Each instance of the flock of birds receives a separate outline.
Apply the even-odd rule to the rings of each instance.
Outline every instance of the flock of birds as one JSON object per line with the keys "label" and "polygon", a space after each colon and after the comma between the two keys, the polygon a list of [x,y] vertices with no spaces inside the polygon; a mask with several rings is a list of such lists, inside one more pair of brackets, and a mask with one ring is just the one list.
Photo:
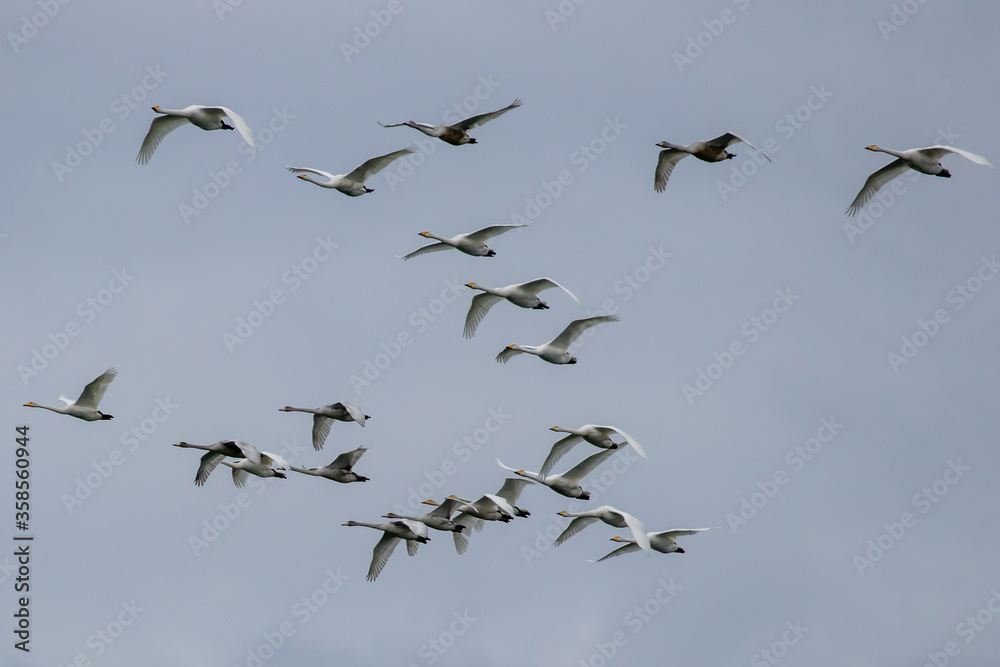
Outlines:
{"label": "flock of birds", "polygon": [[[497,459],[498,466],[517,476],[506,478],[497,493],[485,493],[475,501],[451,495],[439,502],[429,499],[423,503],[434,508],[419,516],[383,515],[389,521],[378,523],[348,521],[342,525],[368,527],[384,533],[374,548],[367,579],[374,582],[400,541],[405,541],[409,555],[414,555],[420,545],[429,541],[429,529],[452,533],[457,553],[466,553],[470,531],[482,531],[486,521],[506,523],[531,514],[516,505],[525,486],[542,485],[565,497],[589,501],[590,495],[580,483],[621,447],[631,446],[642,458],[648,458],[644,446],[617,427],[588,424],[576,429],[552,427],[552,431],[568,434],[553,444],[538,473],[509,467]],[[286,478],[287,471],[319,477],[340,483],[366,482],[370,479],[352,470],[366,451],[365,446],[341,454],[329,464],[318,468],[295,468],[279,455],[260,450],[245,441],[225,440],[208,445],[179,442],[173,446],[203,450],[194,483],[201,487],[219,464],[230,467],[234,484],[242,488],[250,476]],[[685,553],[675,539],[710,529],[704,528],[647,532],[639,518],[605,504],[587,512],[558,512],[571,521],[553,543],[558,546],[596,521],[631,532],[631,538],[612,537],[620,546],[597,561],[634,552]],[[152,122],[136,160],[145,165],[168,132],[188,123],[205,130],[237,130],[251,147],[256,148],[253,133],[245,120],[227,107],[190,106],[176,110],[151,107],[159,115]],[[909,169],[946,178],[951,175],[939,162],[944,155],[954,153],[978,164],[992,166],[985,158],[947,145],[899,151],[871,145],[866,149],[894,155],[897,159],[871,174],[846,213],[854,216],[884,185]],[[579,304],[579,298],[558,282],[544,277],[523,283],[494,288],[467,283],[468,288],[481,292],[472,298],[462,334],[470,339],[490,310],[503,300],[521,308],[542,310],[550,308],[538,294],[557,287]],[[740,141],[770,160],[762,151],[732,132],[719,137],[685,146],[662,142],[654,176],[654,191],[662,193],[677,162],[690,155],[706,162],[720,162],[736,157],[725,149]],[[414,149],[410,147],[371,158],[347,174],[334,174],[307,167],[286,167],[299,178],[353,197],[373,192],[365,181]],[[551,364],[574,364],[578,361],[569,349],[587,328],[620,320],[617,316],[597,316],[574,320],[555,338],[538,346],[510,344],[497,354],[496,361],[503,364],[519,354],[532,354]],[[434,241],[400,258],[404,260],[452,248],[475,257],[493,257],[497,253],[486,245],[487,240],[523,225],[495,225],[449,238],[422,231],[420,235]],[[85,387],[76,402],[62,395],[63,408],[27,403],[27,407],[41,408],[89,421],[113,419],[97,407],[118,371],[111,367]],[[410,121],[381,125],[388,128],[406,126],[455,146],[478,143],[467,132],[522,105],[519,98],[506,107],[452,124],[430,125]],[[363,427],[369,418],[358,406],[342,401],[314,409],[285,407],[281,411],[313,414],[312,443],[316,452],[322,449],[334,421],[354,422]],[[600,449],[564,472],[553,474],[554,466],[581,441]]]}

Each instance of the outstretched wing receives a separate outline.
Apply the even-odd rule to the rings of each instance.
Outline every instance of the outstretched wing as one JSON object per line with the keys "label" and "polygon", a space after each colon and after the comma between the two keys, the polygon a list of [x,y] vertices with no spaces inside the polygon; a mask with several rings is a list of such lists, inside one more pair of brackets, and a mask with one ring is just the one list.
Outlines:
{"label": "outstretched wing", "polygon": [[465,554],[468,546],[469,534],[472,529],[480,532],[483,528],[483,521],[470,514],[464,513],[460,513],[454,520],[456,524],[465,525],[465,530],[458,532],[453,532],[453,538],[456,550],[459,555]]}
{"label": "outstretched wing", "polygon": [[313,414],[312,442],[315,450],[320,451],[323,447],[331,429],[332,419],[323,415],[317,414]]}
{"label": "outstretched wing", "polygon": [[710,528],[699,528],[697,529],[675,529],[653,533],[654,536],[665,536],[672,539],[676,537],[683,536],[692,535],[712,529]]}
{"label": "outstretched wing", "polygon": [[558,546],[590,525],[599,520],[597,517],[575,517],[561,534],[554,541],[553,546]]}
{"label": "outstretched wing", "polygon": [[621,555],[641,550],[641,549],[636,543],[630,543],[618,548],[594,562],[600,562]]}
{"label": "outstretched wing", "polygon": [[475,242],[482,242],[516,228],[526,226],[522,224],[514,224],[510,225],[493,225],[477,230],[466,235],[466,238]]}
{"label": "outstretched wing", "polygon": [[389,533],[384,533],[382,537],[373,549],[373,558],[366,579],[370,581],[375,581],[387,562],[401,538]]}
{"label": "outstretched wing", "polygon": [[96,409],[108,386],[117,375],[117,370],[113,367],[111,367],[93,381],[86,385],[79,397],[75,402],[77,406]]}
{"label": "outstretched wing", "polygon": [[342,453],[332,462],[326,467],[334,469],[350,470],[362,456],[367,449],[364,447],[360,447],[355,450],[348,452]]}
{"label": "outstretched wing", "polygon": [[566,349],[586,330],[597,325],[608,322],[616,322],[620,320],[620,317],[616,315],[610,316],[599,316],[581,319],[572,321],[551,343],[552,346]]}
{"label": "outstretched wing", "polygon": [[495,360],[500,363],[506,363],[515,356],[524,353],[520,350],[516,349],[512,345],[507,347],[503,350],[496,356]]}
{"label": "outstretched wing", "polygon": [[511,506],[516,505],[520,495],[525,486],[535,484],[531,480],[520,478],[510,478],[508,477],[496,495],[507,501]]}
{"label": "outstretched wing", "polygon": [[660,151],[654,176],[654,190],[659,193],[664,191],[668,180],[675,166],[680,160],[689,155],[688,153],[674,149],[665,149]]}
{"label": "outstretched wing", "polygon": [[552,288],[558,288],[562,290],[578,303],[582,306],[581,301],[573,293],[563,286],[550,278],[541,278],[518,285],[522,288],[536,295],[540,292]]}
{"label": "outstretched wing", "polygon": [[517,512],[507,500],[495,494],[484,494],[484,498],[488,499],[496,505],[499,509],[513,518],[517,516]]}
{"label": "outstretched wing", "polygon": [[733,144],[742,142],[763,156],[770,162],[770,158],[762,151],[748,141],[731,132],[727,132],[727,133],[705,143],[709,145],[720,148],[726,148]]}
{"label": "outstretched wing", "polygon": [[252,131],[244,119],[229,108],[223,107],[214,107],[214,109],[218,109],[232,120],[237,130],[243,138],[253,149],[257,148],[254,140],[254,136]]}
{"label": "outstretched wing", "polygon": [[609,457],[615,453],[615,450],[610,449],[606,449],[588,457],[565,473],[561,474],[564,479],[571,480],[579,483],[581,479],[591,472]]}
{"label": "outstretched wing", "polygon": [[871,174],[866,181],[863,187],[847,210],[848,215],[853,216],[887,183],[907,171],[909,167],[903,159],[897,159]]}
{"label": "outstretched wing", "polygon": [[232,468],[232,476],[234,484],[239,488],[244,487],[249,476],[248,472],[242,469],[238,468]]}
{"label": "outstretched wing", "polygon": [[153,119],[147,134],[144,139],[136,159],[139,164],[147,164],[156,148],[166,135],[181,125],[188,123],[188,119],[178,116],[162,115]]}
{"label": "outstretched wing", "polygon": [[339,402],[334,405],[340,405],[351,417],[355,421],[363,428],[365,425],[366,416],[361,408],[353,404],[346,402]]}
{"label": "outstretched wing", "polygon": [[517,107],[521,106],[522,102],[518,97],[513,103],[506,107],[499,110],[470,117],[451,126],[455,129],[466,131],[482,125]]}
{"label": "outstretched wing", "polygon": [[977,164],[988,166],[992,167],[991,163],[984,157],[972,153],[964,150],[944,145],[937,145],[925,148],[919,150],[926,152],[933,151],[937,153],[933,157],[940,159],[944,154],[951,153],[957,154]]}
{"label": "outstretched wing", "polygon": [[455,509],[460,503],[460,501],[454,498],[447,498],[436,506],[433,510],[429,512],[430,515],[439,516],[446,518],[450,518]]}
{"label": "outstretched wing", "polygon": [[260,452],[260,463],[275,469],[279,469],[290,470],[290,465],[284,458],[276,454],[264,451]]}
{"label": "outstretched wing", "polygon": [[597,429],[602,429],[614,432],[621,436],[628,444],[632,446],[639,455],[648,460],[648,457],[644,447],[625,432],[613,426],[603,426],[595,425]]}
{"label": "outstretched wing", "polygon": [[479,324],[493,306],[497,303],[503,300],[503,297],[484,292],[473,297],[467,316],[464,329],[463,336],[468,339],[473,337]]}
{"label": "outstretched wing", "polygon": [[626,524],[630,529],[636,544],[649,555],[651,554],[651,548],[650,541],[643,524],[639,519],[628,513],[620,510],[614,509],[624,520]]}
{"label": "outstretched wing", "polygon": [[441,251],[454,247],[441,242],[437,242],[422,247],[400,258],[405,260],[428,253]]}
{"label": "outstretched wing", "polygon": [[405,155],[415,152],[415,147],[409,147],[404,149],[398,150],[384,155],[371,158],[363,163],[347,175],[346,178],[357,183],[363,183],[370,177],[382,170],[394,161]]}
{"label": "outstretched wing", "polygon": [[549,454],[543,463],[539,473],[543,477],[548,475],[556,463],[577,444],[582,440],[582,436],[575,435],[571,434],[557,441],[552,447]]}
{"label": "outstretched wing", "polygon": [[203,486],[209,476],[225,457],[224,454],[216,452],[208,452],[201,457],[198,470],[196,474],[195,482],[196,486]]}

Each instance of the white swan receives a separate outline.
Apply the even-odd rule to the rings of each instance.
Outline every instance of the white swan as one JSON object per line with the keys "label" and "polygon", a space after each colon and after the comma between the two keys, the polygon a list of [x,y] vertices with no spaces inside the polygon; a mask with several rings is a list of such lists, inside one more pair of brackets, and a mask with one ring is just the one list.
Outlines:
{"label": "white swan", "polygon": [[[556,442],[552,447],[539,472],[543,476],[547,475],[555,464],[571,449],[582,440],[602,449],[617,449],[623,444],[631,445],[639,455],[648,460],[648,457],[643,446],[623,431],[613,426],[605,426],[586,424],[576,429],[570,429],[554,426],[549,430],[571,434]],[[625,443],[615,443],[611,437],[614,433],[624,438]]]}
{"label": "white swan", "polygon": [[609,448],[588,457],[565,473],[544,476],[534,472],[516,469],[506,466],[497,457],[497,462],[501,467],[518,475],[547,486],[561,495],[572,498],[577,498],[583,500],[589,500],[591,495],[588,491],[583,490],[580,484],[581,480],[615,452]]}
{"label": "white swan", "polygon": [[[700,528],[698,529],[679,529],[647,533],[648,538],[651,549],[664,554],[675,553],[685,553],[685,550],[675,543],[674,538],[680,536],[691,535],[711,529],[709,528]],[[625,545],[614,550],[598,560],[589,562],[600,562],[621,555],[641,550],[640,546],[633,540],[615,536],[610,540],[625,543]]]}
{"label": "white swan", "polygon": [[577,358],[571,355],[568,350],[569,346],[586,330],[594,326],[608,322],[616,322],[620,320],[620,316],[614,315],[612,316],[599,316],[576,320],[572,321],[556,338],[539,346],[509,345],[496,356],[496,362],[501,363],[507,363],[512,357],[524,353],[533,354],[552,364],[577,364]]}
{"label": "white swan", "polygon": [[251,445],[238,441],[234,442],[240,449],[244,457],[233,461],[220,460],[220,463],[231,468],[234,485],[242,488],[246,483],[249,474],[264,478],[277,477],[285,480],[286,476],[282,470],[287,471],[291,469],[287,461],[279,455],[264,451],[260,451]]}
{"label": "white swan", "polygon": [[861,190],[847,210],[847,214],[853,216],[877,193],[880,188],[909,169],[925,174],[950,178],[950,172],[941,165],[939,160],[946,154],[955,153],[977,164],[993,167],[986,158],[954,147],[939,145],[922,148],[899,151],[883,148],[871,144],[866,150],[886,153],[898,158],[870,175]]}
{"label": "white swan", "polygon": [[375,581],[387,562],[398,543],[400,539],[406,540],[408,555],[415,555],[419,544],[428,542],[430,538],[427,535],[427,526],[419,522],[404,519],[378,524],[350,521],[344,522],[343,526],[364,526],[385,532],[374,548],[372,561],[366,579],[370,581]]}
{"label": "white swan", "polygon": [[435,239],[437,242],[422,247],[400,258],[406,260],[423,254],[455,248],[468,255],[484,257],[494,257],[497,253],[486,246],[485,240],[526,225],[514,224],[512,225],[492,225],[467,234],[460,234],[450,238],[440,237],[426,231],[417,234],[426,238]]}
{"label": "white swan", "polygon": [[[405,155],[415,152],[413,146],[380,156],[374,157],[366,161],[349,173],[337,175],[311,168],[286,167],[288,171],[301,174],[297,177],[325,188],[335,189],[349,196],[355,197],[375,191],[365,185],[366,180],[386,167],[392,162]],[[328,181],[321,181],[311,178],[307,173],[315,174],[324,177]]]}
{"label": "white swan", "polygon": [[[471,528],[478,532],[483,530],[484,521],[500,521],[506,523],[517,517],[528,517],[531,513],[515,505],[524,487],[532,482],[523,479],[507,478],[499,491],[495,494],[485,494],[475,502],[464,500],[453,495],[448,497],[461,503],[456,509],[459,513],[455,518],[455,523]],[[464,554],[467,549],[469,536],[468,531],[454,532],[453,538],[457,553]]]}
{"label": "white swan", "polygon": [[641,521],[632,515],[610,506],[604,505],[593,510],[582,512],[559,511],[560,516],[574,518],[567,527],[554,541],[554,546],[558,546],[590,525],[599,521],[617,528],[629,528],[638,547],[650,554],[651,550],[650,540]]}
{"label": "white swan", "polygon": [[313,414],[312,442],[315,450],[321,450],[328,436],[333,420],[348,422],[354,421],[364,428],[366,419],[370,419],[361,408],[350,403],[344,402],[338,402],[315,409],[307,409],[288,406],[279,409],[279,411],[290,412],[301,412]]}
{"label": "white swan", "polygon": [[195,485],[203,486],[208,477],[225,457],[242,458],[246,456],[245,452],[255,448],[250,444],[229,440],[224,440],[208,445],[198,445],[185,442],[179,442],[172,445],[181,448],[193,448],[209,452],[201,457],[199,467],[195,479]]}
{"label": "white swan", "polygon": [[462,501],[452,498],[448,498],[441,503],[431,500],[425,500],[422,504],[433,505],[434,509],[418,517],[398,515],[392,512],[383,515],[383,518],[396,519],[405,519],[422,523],[430,528],[441,531],[460,533],[467,529],[466,525],[457,523],[450,518],[452,514]]}
{"label": "white swan", "polygon": [[654,188],[656,192],[663,192],[674,167],[682,158],[692,155],[703,161],[710,162],[719,162],[734,158],[735,154],[728,153],[725,149],[733,144],[742,142],[762,155],[770,162],[770,158],[762,151],[749,142],[732,133],[727,133],[709,141],[699,141],[686,146],[672,144],[665,141],[657,143],[656,146],[665,149],[660,151],[654,177]]}
{"label": "white swan", "polygon": [[102,412],[97,409],[98,405],[105,393],[108,386],[117,375],[117,370],[112,366],[93,381],[87,384],[77,400],[73,401],[65,396],[60,394],[59,400],[65,403],[65,407],[54,407],[42,405],[32,402],[25,403],[24,406],[44,409],[78,418],[87,421],[110,420],[113,416]]}
{"label": "white swan", "polygon": [[473,297],[466,320],[464,331],[464,338],[472,338],[479,324],[493,306],[500,301],[505,299],[516,306],[533,309],[549,309],[548,305],[537,296],[539,292],[552,288],[558,288],[562,290],[582,306],[580,300],[570,291],[558,283],[548,278],[542,278],[523,283],[497,288],[483,287],[473,282],[467,283],[467,287],[484,292]]}
{"label": "white swan", "polygon": [[360,447],[352,451],[342,453],[328,465],[317,468],[302,468],[291,466],[291,470],[304,474],[321,477],[341,483],[366,482],[370,479],[353,472],[352,468],[366,451],[366,447]]}
{"label": "white swan", "polygon": [[383,127],[392,127],[407,126],[417,130],[427,135],[441,140],[452,145],[476,144],[477,140],[468,136],[467,131],[482,125],[496,118],[510,110],[521,106],[522,102],[519,98],[503,109],[470,117],[452,125],[442,124],[434,126],[413,121],[391,124],[378,123]]}
{"label": "white swan", "polygon": [[[164,109],[157,105],[151,109],[162,115],[153,120],[136,159],[141,165],[148,162],[156,148],[166,135],[178,127],[186,123],[190,123],[204,130],[237,129],[247,144],[256,150],[253,133],[243,118],[228,108],[220,106],[210,106],[192,105],[180,110]],[[236,128],[226,124],[223,119],[226,115],[232,120]]]}

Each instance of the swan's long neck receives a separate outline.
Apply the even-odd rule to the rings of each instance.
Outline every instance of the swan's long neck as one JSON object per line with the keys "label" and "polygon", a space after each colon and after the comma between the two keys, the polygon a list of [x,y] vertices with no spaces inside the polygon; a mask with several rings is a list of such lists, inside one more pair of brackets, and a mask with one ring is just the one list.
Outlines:
{"label": "swan's long neck", "polygon": [[523,470],[515,472],[520,476],[540,482],[544,483],[544,481],[541,477],[538,472],[526,471]]}
{"label": "swan's long neck", "polygon": [[210,446],[198,445],[185,442],[174,443],[174,446],[184,448],[194,448],[204,450],[211,451]]}
{"label": "swan's long neck", "polygon": [[65,407],[55,407],[43,405],[33,403],[27,406],[32,407],[45,409],[62,414],[65,414]]}
{"label": "swan's long neck", "polygon": [[878,146],[874,146],[871,150],[888,154],[894,156],[898,158],[902,158],[901,152],[893,149],[883,148]]}
{"label": "swan's long neck", "polygon": [[300,412],[316,414],[318,410],[314,409],[297,408],[289,406],[284,407],[280,411],[290,412]]}
{"label": "swan's long neck", "polygon": [[449,241],[451,240],[430,233],[426,233],[422,235],[426,238],[433,239],[446,244],[451,245],[455,245]]}
{"label": "swan's long neck", "polygon": [[316,470],[312,469],[308,469],[290,466],[291,470],[304,474],[313,475],[315,476],[319,474]]}
{"label": "swan's long neck", "polygon": [[[308,174],[302,174],[301,177],[305,180],[322,187],[329,188],[334,188],[335,186],[334,181],[320,181],[313,178]],[[307,409],[302,411],[308,411]]]}
{"label": "swan's long neck", "polygon": [[381,525],[362,522],[356,522],[352,521],[347,524],[351,526],[360,526],[367,527],[378,530],[384,530],[384,527]]}
{"label": "swan's long neck", "polygon": [[403,519],[417,521],[420,520],[415,517],[398,515],[394,513],[389,513],[384,516],[387,518],[396,520]]}
{"label": "swan's long neck", "polygon": [[533,346],[514,345],[513,348],[522,352],[531,354],[535,355],[539,355],[540,353],[537,347]]}
{"label": "swan's long neck", "polygon": [[161,114],[181,116],[187,116],[190,114],[186,110],[182,110],[166,109],[161,107],[157,107],[154,111]]}

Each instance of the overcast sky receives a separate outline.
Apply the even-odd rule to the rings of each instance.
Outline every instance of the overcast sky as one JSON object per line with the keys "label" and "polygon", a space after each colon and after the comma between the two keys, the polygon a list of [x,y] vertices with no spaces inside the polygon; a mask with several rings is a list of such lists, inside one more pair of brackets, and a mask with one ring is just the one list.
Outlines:
{"label": "overcast sky", "polygon": [[[15,425],[31,425],[31,653],[13,649],[13,556],[3,557],[4,665],[496,665],[870,665],[986,667],[1000,654],[997,455],[1000,299],[997,171],[952,155],[943,159],[953,178],[906,174],[855,219],[843,215],[868,175],[893,159],[863,148],[955,145],[999,163],[996,2],[836,2],[562,3],[258,2],[91,3],[20,0],[3,4],[4,199],[0,246],[7,334],[0,388],[9,445],[2,469],[13,471]],[[495,461],[536,471],[557,436],[548,427],[614,424],[645,444],[649,461],[624,450],[587,480],[595,499],[578,503],[539,486],[526,489],[519,502],[533,516],[475,533],[464,556],[437,531],[412,559],[399,547],[376,582],[364,581],[378,532],[341,523],[368,521],[427,497],[477,497],[500,488],[506,474]],[[240,439],[314,467],[361,445],[369,449],[355,468],[371,482],[347,485],[296,474],[237,489],[221,466],[201,489],[192,484],[199,453],[170,445]],[[638,515],[648,530],[714,527],[679,541],[687,553],[625,556],[594,565],[623,531],[598,523],[555,549],[561,510],[602,504]],[[234,133],[177,128],[142,167],[134,160],[158,105],[174,109],[193,104],[228,106],[257,132],[256,154]],[[497,287],[544,276],[571,288],[584,304],[551,290],[545,312],[497,304],[471,341],[461,338],[473,282]],[[524,354],[501,366],[493,359],[508,343],[539,344],[556,336],[570,320],[601,312],[622,316],[585,339],[573,366],[554,366]],[[688,145],[729,131],[769,152],[768,164],[742,143],[722,165],[684,159],[661,194],[652,190],[659,140]],[[299,181],[286,164],[345,174],[368,158],[412,145],[421,152],[368,180],[375,192],[355,199]],[[491,239],[493,259],[448,252],[397,260],[426,242],[418,232],[449,236],[494,224],[528,221],[529,227]],[[519,96],[524,106],[470,132],[480,143],[457,148],[384,123],[449,121],[505,106]],[[115,419],[91,423],[21,406],[28,401],[57,405],[113,364],[120,370],[100,406]],[[309,415],[279,413],[280,406],[316,407],[342,399],[357,403],[372,417],[366,427],[336,422],[321,453],[311,449]],[[14,536],[13,472],[3,475],[8,534]],[[596,450],[582,443],[556,467],[561,472]]]}

